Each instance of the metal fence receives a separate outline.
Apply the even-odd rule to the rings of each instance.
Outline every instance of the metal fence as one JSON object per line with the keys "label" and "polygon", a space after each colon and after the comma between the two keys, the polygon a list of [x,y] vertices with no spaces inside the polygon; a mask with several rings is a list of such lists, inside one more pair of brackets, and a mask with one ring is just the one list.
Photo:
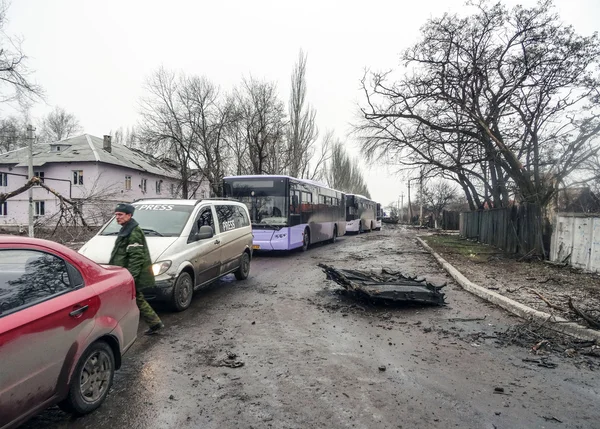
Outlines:
{"label": "metal fence", "polygon": [[520,254],[524,255],[530,253],[543,254],[543,250],[547,247],[544,237],[544,224],[540,208],[537,204],[523,203],[517,206],[505,208],[460,213],[460,236],[494,246],[508,253]]}
{"label": "metal fence", "polygon": [[600,271],[600,215],[594,214],[558,213],[555,219],[555,226],[552,240],[550,260],[560,263],[567,263],[575,267],[591,271]]}
{"label": "metal fence", "polygon": [[442,212],[441,223],[441,228],[445,230],[459,230],[460,226],[460,212],[456,211],[449,211],[445,210]]}

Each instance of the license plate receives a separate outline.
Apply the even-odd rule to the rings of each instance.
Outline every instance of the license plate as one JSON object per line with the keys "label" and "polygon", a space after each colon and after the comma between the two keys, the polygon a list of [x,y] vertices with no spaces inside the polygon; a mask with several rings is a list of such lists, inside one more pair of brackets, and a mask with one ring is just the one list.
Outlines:
{"label": "license plate", "polygon": [[260,245],[252,245],[252,249],[254,250],[258,250],[260,249]]}

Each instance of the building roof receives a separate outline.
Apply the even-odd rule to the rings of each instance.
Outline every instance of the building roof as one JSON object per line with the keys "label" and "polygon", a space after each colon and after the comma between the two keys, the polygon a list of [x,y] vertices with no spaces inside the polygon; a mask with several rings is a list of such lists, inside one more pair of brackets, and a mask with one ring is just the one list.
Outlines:
{"label": "building roof", "polygon": [[[147,172],[153,174],[173,178],[179,178],[179,173],[176,167],[168,161],[158,159],[139,150],[111,142],[111,153],[103,149],[103,139],[87,134],[78,136],[51,143],[35,144],[33,148],[33,165],[39,167],[49,163],[80,162],[99,162]],[[27,167],[28,163],[26,146],[0,155],[0,164],[10,164],[19,167]],[[60,151],[52,149],[60,145]]]}

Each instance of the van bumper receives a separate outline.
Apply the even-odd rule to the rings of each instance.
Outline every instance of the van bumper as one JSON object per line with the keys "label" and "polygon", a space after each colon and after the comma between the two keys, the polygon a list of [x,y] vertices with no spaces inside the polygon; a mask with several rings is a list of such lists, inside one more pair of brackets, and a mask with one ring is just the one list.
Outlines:
{"label": "van bumper", "polygon": [[159,280],[155,282],[155,286],[151,287],[143,288],[141,291],[147,301],[160,302],[167,302],[172,300],[173,295],[174,281],[170,279],[163,280]]}

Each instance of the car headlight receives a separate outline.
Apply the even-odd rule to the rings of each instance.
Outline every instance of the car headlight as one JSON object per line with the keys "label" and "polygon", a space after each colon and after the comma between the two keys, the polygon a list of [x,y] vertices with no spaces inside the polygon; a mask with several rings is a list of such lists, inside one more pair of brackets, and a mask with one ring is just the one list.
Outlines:
{"label": "car headlight", "polygon": [[169,269],[171,265],[171,261],[162,261],[156,263],[152,265],[152,271],[155,277],[156,276],[161,275]]}

